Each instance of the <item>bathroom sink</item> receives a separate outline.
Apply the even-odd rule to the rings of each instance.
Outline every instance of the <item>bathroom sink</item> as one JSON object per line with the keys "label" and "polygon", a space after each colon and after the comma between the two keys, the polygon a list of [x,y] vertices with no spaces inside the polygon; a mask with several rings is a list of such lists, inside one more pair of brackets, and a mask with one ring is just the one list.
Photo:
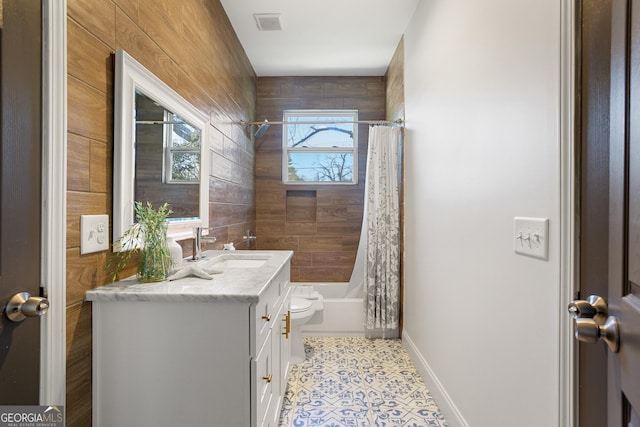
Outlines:
{"label": "bathroom sink", "polygon": [[243,268],[258,268],[263,266],[269,259],[269,257],[234,255],[223,255],[211,261],[213,262],[209,266],[222,269]]}
{"label": "bathroom sink", "polygon": [[222,260],[218,263],[214,264],[223,268],[255,268],[263,266],[267,260],[265,259],[230,259],[226,260]]}

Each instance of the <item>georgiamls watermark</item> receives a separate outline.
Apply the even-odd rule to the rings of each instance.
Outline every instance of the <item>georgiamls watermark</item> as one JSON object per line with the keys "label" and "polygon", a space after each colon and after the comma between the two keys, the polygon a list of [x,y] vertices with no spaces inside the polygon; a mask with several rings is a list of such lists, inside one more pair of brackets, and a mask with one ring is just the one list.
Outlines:
{"label": "georgiamls watermark", "polygon": [[64,427],[64,408],[61,406],[0,406],[0,427]]}

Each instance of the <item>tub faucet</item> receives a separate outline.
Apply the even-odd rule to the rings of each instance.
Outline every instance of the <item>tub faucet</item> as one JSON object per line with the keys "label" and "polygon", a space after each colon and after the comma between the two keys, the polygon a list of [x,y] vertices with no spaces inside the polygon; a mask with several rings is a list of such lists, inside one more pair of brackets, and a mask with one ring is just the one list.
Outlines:
{"label": "tub faucet", "polygon": [[249,249],[251,246],[251,242],[256,240],[258,236],[252,235],[252,231],[250,229],[246,231],[246,236],[243,236],[246,241],[246,245]]}
{"label": "tub faucet", "polygon": [[[199,260],[202,256],[202,241],[215,242],[216,238],[213,236],[208,236],[209,228],[203,227],[195,227],[194,230],[193,251],[192,260]],[[206,234],[202,233],[206,230]]]}

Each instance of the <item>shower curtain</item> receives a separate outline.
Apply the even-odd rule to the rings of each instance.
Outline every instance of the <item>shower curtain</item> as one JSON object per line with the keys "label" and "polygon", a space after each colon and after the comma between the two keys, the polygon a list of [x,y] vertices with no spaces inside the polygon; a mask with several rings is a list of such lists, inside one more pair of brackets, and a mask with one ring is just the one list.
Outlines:
{"label": "shower curtain", "polygon": [[398,338],[400,283],[400,229],[398,173],[399,161],[398,146],[400,135],[400,129],[396,127],[374,126],[370,128],[369,137],[363,220],[360,242],[355,264],[348,291],[349,297],[364,291],[365,336],[372,338]]}

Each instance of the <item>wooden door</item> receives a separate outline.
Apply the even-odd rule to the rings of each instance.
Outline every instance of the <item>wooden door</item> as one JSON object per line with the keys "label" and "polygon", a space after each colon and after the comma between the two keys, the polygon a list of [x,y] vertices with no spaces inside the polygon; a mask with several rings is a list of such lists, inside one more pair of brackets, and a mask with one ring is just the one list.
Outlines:
{"label": "wooden door", "polygon": [[[579,144],[577,162],[582,172],[579,182],[580,196],[578,200],[580,246],[579,253],[579,294],[575,297],[594,295],[607,295],[608,253],[609,143],[610,72],[611,38],[611,0],[580,0],[577,9],[576,65],[577,88],[579,95],[576,104],[577,117],[576,124],[576,138]],[[595,345],[588,343],[580,343],[578,349],[579,402],[577,415],[580,427],[606,427],[607,414],[606,405],[607,359],[607,345]]]}
{"label": "wooden door", "polygon": [[607,425],[613,427],[640,427],[640,317],[640,0],[613,0],[612,23],[610,150],[609,262],[608,299],[609,316],[615,316],[619,324],[619,349],[617,353],[609,352]]}
{"label": "wooden door", "polygon": [[40,281],[40,249],[41,151],[41,0],[3,0],[2,5],[1,50],[0,60],[1,124],[2,128],[0,174],[1,185],[0,236],[0,324],[0,405],[35,405],[39,403],[40,354],[40,320],[35,318],[16,323],[7,318],[5,307],[11,296],[19,292],[27,292],[38,297]]}
{"label": "wooden door", "polygon": [[617,323],[618,349],[602,344],[581,344],[579,352],[579,427],[640,427],[640,294],[640,0],[581,0],[580,4],[578,48],[579,118],[581,181],[580,190],[580,297],[596,294],[607,298],[606,314],[597,320],[600,335],[608,334],[603,330],[606,319],[609,323],[611,336],[616,332],[614,319]]}

